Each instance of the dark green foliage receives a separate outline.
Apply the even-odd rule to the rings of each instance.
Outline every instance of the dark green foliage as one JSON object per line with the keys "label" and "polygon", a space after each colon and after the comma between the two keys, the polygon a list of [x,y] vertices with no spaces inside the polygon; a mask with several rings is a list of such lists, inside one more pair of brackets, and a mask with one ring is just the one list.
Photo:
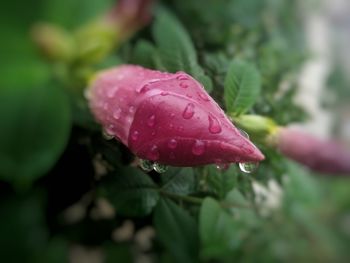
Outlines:
{"label": "dark green foliage", "polygon": [[[0,16],[2,40],[0,46],[0,257],[0,262],[67,262],[69,257],[77,262],[75,251],[78,245],[89,251],[97,251],[99,262],[141,262],[145,258],[154,262],[348,262],[350,237],[349,232],[349,180],[322,179],[283,158],[278,152],[258,144],[267,158],[253,174],[243,174],[235,164],[226,169],[218,169],[215,165],[193,168],[170,167],[164,174],[143,171],[127,148],[116,140],[108,141],[103,138],[99,127],[93,120],[82,93],[85,86],[80,79],[69,80],[72,68],[59,64],[50,65],[41,60],[29,38],[29,26],[41,19],[55,23],[70,30],[92,20],[109,8],[114,1],[110,0],[83,1],[79,0],[24,1],[15,0],[5,2]],[[245,0],[163,0],[154,5],[154,21],[100,63],[89,68],[79,67],[77,75],[119,64],[130,63],[172,72],[185,71],[198,79],[222,107],[234,115],[245,113],[256,113],[270,117],[281,125],[303,120],[306,114],[293,101],[297,86],[298,73],[306,56],[300,13],[297,1]],[[347,81],[338,68],[330,80],[330,85],[340,87],[345,93]],[[132,226],[115,239],[115,233],[126,221]],[[146,228],[150,234],[141,233]]]}

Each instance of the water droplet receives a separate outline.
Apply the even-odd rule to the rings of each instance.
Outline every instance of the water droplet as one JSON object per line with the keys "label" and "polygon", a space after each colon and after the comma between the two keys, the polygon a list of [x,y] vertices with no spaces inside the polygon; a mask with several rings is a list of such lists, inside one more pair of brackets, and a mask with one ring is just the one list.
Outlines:
{"label": "water droplet", "polygon": [[171,118],[174,118],[175,116],[174,112],[173,114],[172,112],[170,115]]}
{"label": "water droplet", "polygon": [[152,131],[151,135],[154,136],[156,135],[156,131]]}
{"label": "water droplet", "polygon": [[184,89],[188,88],[189,85],[183,82],[179,82],[181,83],[179,84],[181,88],[185,88]]}
{"label": "water droplet", "polygon": [[200,140],[196,140],[192,148],[192,152],[193,154],[198,156],[203,154],[205,151],[205,144],[204,142]]}
{"label": "water droplet", "polygon": [[218,163],[217,162],[216,167],[218,170],[225,171],[229,169],[230,165],[229,163]]}
{"label": "water droplet", "polygon": [[206,101],[210,101],[210,100],[206,94],[202,92],[198,92],[199,97],[203,100]]}
{"label": "water droplet", "polygon": [[133,131],[131,135],[131,139],[134,141],[137,141],[139,137],[139,132],[137,131]]}
{"label": "water droplet", "polygon": [[175,139],[171,139],[170,141],[169,139],[168,146],[170,149],[175,149],[177,146],[177,140]]}
{"label": "water droplet", "polygon": [[179,75],[175,78],[178,80],[188,80],[189,79],[186,75],[182,74]]}
{"label": "water droplet", "polygon": [[149,150],[147,154],[147,156],[150,160],[154,161],[158,159],[159,159],[159,154],[158,147],[155,145],[153,145]]}
{"label": "water droplet", "polygon": [[148,118],[147,123],[147,124],[149,127],[153,127],[155,124],[155,115],[153,114]]}
{"label": "water droplet", "polygon": [[195,107],[193,103],[188,103],[185,109],[186,110],[184,110],[182,115],[184,119],[189,119],[193,117],[194,113],[194,109]]}
{"label": "water droplet", "polygon": [[108,128],[104,128],[102,131],[102,135],[104,139],[109,140],[113,139],[115,135],[114,134],[113,130],[111,130],[115,127],[112,125],[111,124]]}
{"label": "water droplet", "polygon": [[212,116],[214,115],[209,114],[208,116],[209,124],[209,131],[214,134],[220,133],[222,129],[221,128],[220,124],[216,117]]}
{"label": "water droplet", "polygon": [[241,129],[238,129],[241,135],[246,138],[249,139],[249,137],[248,133]]}
{"label": "water droplet", "polygon": [[153,164],[153,169],[158,173],[164,173],[168,170],[168,166],[162,164],[156,163]]}
{"label": "water droplet", "polygon": [[247,173],[251,173],[255,171],[258,167],[259,163],[255,162],[247,162],[243,163],[239,163],[239,167],[242,172]]}
{"label": "water droplet", "polygon": [[187,94],[185,95],[189,98],[190,98],[194,97],[190,94]]}
{"label": "water droplet", "polygon": [[117,120],[120,119],[122,111],[121,108],[116,108],[113,113],[113,118]]}
{"label": "water droplet", "polygon": [[169,126],[170,129],[173,129],[174,127],[174,125],[170,123]]}
{"label": "water droplet", "polygon": [[134,106],[130,106],[129,109],[129,113],[134,113],[135,111],[135,107]]}
{"label": "water droplet", "polygon": [[148,172],[152,170],[153,170],[153,163],[152,161],[140,159],[140,166],[144,171]]}
{"label": "water droplet", "polygon": [[167,96],[169,93],[166,91],[162,91],[161,94],[161,96]]}
{"label": "water droplet", "polygon": [[147,84],[141,85],[136,88],[136,92],[141,93],[146,92],[150,89],[149,85],[150,86],[148,83]]}

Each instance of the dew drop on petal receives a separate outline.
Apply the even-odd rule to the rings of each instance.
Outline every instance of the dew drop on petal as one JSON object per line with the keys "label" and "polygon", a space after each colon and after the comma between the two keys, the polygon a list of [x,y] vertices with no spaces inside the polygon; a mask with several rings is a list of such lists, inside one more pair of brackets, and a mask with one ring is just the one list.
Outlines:
{"label": "dew drop on petal", "polygon": [[130,106],[129,109],[129,113],[134,113],[135,111],[135,107],[134,106]]}
{"label": "dew drop on petal", "polygon": [[184,110],[182,115],[184,119],[189,119],[193,117],[194,113],[194,109],[195,107],[193,103],[189,103]]}
{"label": "dew drop on petal", "polygon": [[241,135],[246,138],[249,139],[249,137],[248,133],[241,129],[238,129]]}
{"label": "dew drop on petal", "polygon": [[225,171],[229,169],[230,165],[229,163],[217,163],[216,166],[217,169],[221,171]]}
{"label": "dew drop on petal", "polygon": [[141,93],[146,92],[150,89],[149,85],[150,86],[148,83],[147,84],[141,85],[136,88],[136,92]]}
{"label": "dew drop on petal", "polygon": [[211,101],[210,100],[206,94],[202,92],[198,92],[199,97],[203,100],[209,102],[207,101]]}
{"label": "dew drop on petal", "polygon": [[258,167],[259,163],[257,162],[246,162],[242,163],[239,163],[239,167],[242,172],[247,173],[251,173],[255,171]]}
{"label": "dew drop on petal", "polygon": [[149,150],[147,154],[147,158],[148,158],[153,161],[155,161],[159,159],[159,151],[157,146],[155,145],[153,145]]}
{"label": "dew drop on petal", "polygon": [[139,137],[139,132],[135,130],[135,131],[132,132],[131,137],[132,141],[137,141]]}
{"label": "dew drop on petal", "polygon": [[140,165],[141,169],[147,172],[151,171],[152,169],[153,171],[153,162],[148,160],[140,159]]}
{"label": "dew drop on petal", "polygon": [[148,118],[147,123],[147,124],[149,127],[153,127],[155,124],[155,115],[153,114]]}
{"label": "dew drop on petal", "polygon": [[170,139],[168,143],[168,147],[171,149],[175,149],[177,146],[177,140],[175,139]]}
{"label": "dew drop on petal", "polygon": [[115,127],[112,125],[110,125],[110,126],[103,129],[102,131],[102,135],[104,139],[109,140],[113,139],[115,135],[114,134],[113,130],[111,130]]}
{"label": "dew drop on petal", "polygon": [[120,119],[122,111],[121,108],[116,108],[113,113],[113,118],[117,120]]}
{"label": "dew drop on petal", "polygon": [[214,115],[209,114],[208,116],[209,124],[209,132],[213,134],[215,134],[220,133],[222,129],[220,124],[216,117],[212,116]]}
{"label": "dew drop on petal", "polygon": [[188,80],[189,79],[186,75],[182,74],[179,75],[175,78],[178,80]]}
{"label": "dew drop on petal", "polygon": [[183,82],[179,82],[181,83],[179,84],[181,88],[185,88],[184,89],[188,88],[189,85]]}
{"label": "dew drop on petal", "polygon": [[168,166],[162,164],[156,163],[153,164],[153,169],[158,173],[164,173],[168,170]]}
{"label": "dew drop on petal", "polygon": [[192,153],[197,156],[202,155],[205,151],[205,142],[204,142],[200,140],[195,140],[195,142],[192,148]]}

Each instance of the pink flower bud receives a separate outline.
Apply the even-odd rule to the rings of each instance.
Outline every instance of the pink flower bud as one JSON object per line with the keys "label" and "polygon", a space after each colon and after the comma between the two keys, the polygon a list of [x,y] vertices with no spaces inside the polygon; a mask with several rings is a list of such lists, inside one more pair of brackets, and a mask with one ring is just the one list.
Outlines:
{"label": "pink flower bud", "polygon": [[277,146],[282,154],[308,167],[312,170],[323,173],[344,174],[350,174],[350,151],[333,141],[322,140],[304,132],[288,128],[282,128],[278,131],[277,138]]}
{"label": "pink flower bud", "polygon": [[265,158],[262,154],[248,139],[241,135],[219,106],[207,93],[201,84],[184,72],[172,73],[167,73],[143,68],[139,66],[129,65],[125,65],[101,72],[93,81],[88,93],[90,107],[97,121],[102,124],[107,133],[115,136],[133,152],[137,157],[175,166],[193,166],[214,163],[247,162],[260,161]]}
{"label": "pink flower bud", "polygon": [[151,8],[153,4],[154,0],[119,0],[116,5],[108,15],[107,18],[112,21],[113,21],[117,24],[121,31],[122,36],[128,36],[132,34],[140,28],[148,24],[151,19]]}

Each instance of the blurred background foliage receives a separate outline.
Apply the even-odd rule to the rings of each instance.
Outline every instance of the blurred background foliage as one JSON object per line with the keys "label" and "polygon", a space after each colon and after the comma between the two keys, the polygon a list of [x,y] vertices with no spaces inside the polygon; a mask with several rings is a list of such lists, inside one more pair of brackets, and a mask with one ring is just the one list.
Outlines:
{"label": "blurred background foliage", "polygon": [[[2,1],[0,10],[0,73],[0,261],[6,262],[249,262],[347,262],[349,258],[350,230],[350,203],[349,180],[343,178],[321,177],[261,146],[267,158],[254,174],[243,174],[235,165],[226,170],[217,169],[215,165],[198,168],[171,168],[165,173],[145,172],[135,166],[132,154],[118,142],[103,140],[99,127],[93,122],[82,94],[84,86],[81,82],[65,78],[68,69],[62,64],[53,64],[41,58],[30,38],[30,29],[37,21],[46,21],[72,30],[102,14],[113,5],[114,0],[37,0],[25,1]],[[216,100],[224,107],[224,81],[231,59],[239,58],[255,66],[261,76],[261,94],[249,112],[267,115],[281,124],[305,121],[308,115],[293,100],[298,84],[298,75],[305,60],[309,57],[302,28],[305,11],[299,1],[251,0],[227,0],[185,1],[165,0],[156,3],[153,22],[135,35],[102,61],[82,70],[94,70],[123,63],[133,63],[168,71],[185,70],[197,77]],[[343,68],[338,63],[329,79],[329,93],[337,99],[323,101],[330,107],[340,98],[348,98],[349,82]],[[84,72],[74,72],[76,79]]]}

